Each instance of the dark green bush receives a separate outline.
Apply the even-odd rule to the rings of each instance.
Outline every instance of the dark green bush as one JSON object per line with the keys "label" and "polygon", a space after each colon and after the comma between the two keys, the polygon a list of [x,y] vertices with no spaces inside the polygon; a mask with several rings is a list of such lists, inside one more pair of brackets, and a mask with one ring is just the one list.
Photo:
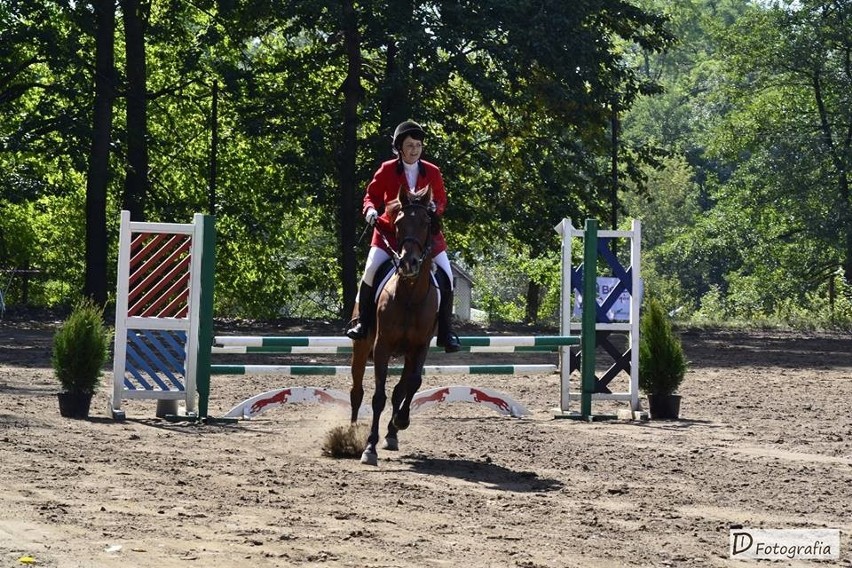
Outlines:
{"label": "dark green bush", "polygon": [[679,338],[673,331],[668,315],[657,299],[651,299],[646,302],[640,318],[639,365],[639,387],[646,394],[662,395],[675,393],[683,380],[688,366]]}
{"label": "dark green bush", "polygon": [[70,315],[54,335],[52,362],[56,377],[66,392],[81,393],[93,393],[97,391],[103,366],[107,357],[111,334],[104,324],[102,309],[89,299],[84,299],[75,305]]}

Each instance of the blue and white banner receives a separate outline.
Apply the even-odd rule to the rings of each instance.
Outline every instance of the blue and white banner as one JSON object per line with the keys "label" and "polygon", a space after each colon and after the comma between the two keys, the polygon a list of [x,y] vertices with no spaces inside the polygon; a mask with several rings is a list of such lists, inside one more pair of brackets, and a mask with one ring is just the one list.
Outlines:
{"label": "blue and white banner", "polygon": [[[630,321],[630,295],[628,291],[623,291],[607,312],[607,316],[611,322],[623,322]],[[598,305],[602,305],[604,301],[610,294],[615,287],[619,284],[620,280],[614,277],[597,277],[596,281],[597,299]],[[573,316],[578,319],[582,317],[582,295],[581,291],[575,289]]]}

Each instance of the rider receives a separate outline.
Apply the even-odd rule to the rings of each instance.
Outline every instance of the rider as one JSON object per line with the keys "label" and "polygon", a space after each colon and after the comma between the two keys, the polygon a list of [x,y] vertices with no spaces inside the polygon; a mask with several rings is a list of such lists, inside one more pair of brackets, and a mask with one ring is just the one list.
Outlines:
{"label": "rider", "polygon": [[[345,333],[351,339],[365,338],[370,327],[374,325],[376,313],[374,283],[377,270],[390,256],[382,237],[382,232],[392,235],[394,230],[393,222],[384,211],[385,204],[397,198],[400,187],[404,184],[412,191],[417,191],[431,185],[433,196],[431,207],[435,224],[443,214],[447,203],[446,193],[441,173],[437,166],[420,158],[426,133],[418,123],[408,120],[398,124],[393,136],[393,151],[397,158],[382,163],[369,184],[363,202],[363,211],[366,222],[375,226],[370,249],[358,294],[359,310],[358,322]],[[438,324],[437,344],[450,353],[459,351],[460,344],[451,327],[453,299],[452,274],[443,233],[439,229],[433,236],[433,260],[439,269],[436,274],[441,293]]]}

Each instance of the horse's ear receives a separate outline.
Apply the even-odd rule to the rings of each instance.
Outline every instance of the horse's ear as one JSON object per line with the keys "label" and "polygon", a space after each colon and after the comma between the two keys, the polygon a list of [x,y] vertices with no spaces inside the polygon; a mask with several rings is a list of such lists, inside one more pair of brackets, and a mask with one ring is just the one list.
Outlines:
{"label": "horse's ear", "polygon": [[406,205],[410,202],[409,191],[405,185],[400,185],[398,199],[402,205]]}
{"label": "horse's ear", "polygon": [[423,204],[424,203],[428,204],[432,199],[432,189],[430,184],[414,194],[413,197],[417,203]]}

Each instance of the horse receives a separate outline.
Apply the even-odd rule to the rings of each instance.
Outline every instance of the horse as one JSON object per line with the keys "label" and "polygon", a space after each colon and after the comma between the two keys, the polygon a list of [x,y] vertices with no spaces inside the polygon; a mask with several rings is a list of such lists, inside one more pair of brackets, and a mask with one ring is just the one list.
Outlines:
{"label": "horse", "polygon": [[[397,247],[393,249],[385,238],[391,252],[395,271],[377,297],[375,323],[365,338],[354,340],[351,364],[352,386],[350,390],[351,422],[356,424],[364,393],[363,379],[367,362],[372,353],[375,375],[375,389],[372,399],[372,420],[370,433],[360,461],[365,464],[377,466],[378,456],[376,448],[379,438],[379,421],[387,399],[385,392],[389,361],[392,356],[404,356],[404,367],[399,381],[394,388],[391,396],[392,412],[383,449],[394,451],[398,450],[398,431],[408,428],[410,421],[410,404],[422,382],[423,368],[436,327],[439,302],[438,291],[432,276],[432,221],[429,206],[432,200],[431,185],[414,194],[402,185],[397,199],[387,204],[386,208],[394,222]],[[352,317],[357,317],[357,305]]]}

